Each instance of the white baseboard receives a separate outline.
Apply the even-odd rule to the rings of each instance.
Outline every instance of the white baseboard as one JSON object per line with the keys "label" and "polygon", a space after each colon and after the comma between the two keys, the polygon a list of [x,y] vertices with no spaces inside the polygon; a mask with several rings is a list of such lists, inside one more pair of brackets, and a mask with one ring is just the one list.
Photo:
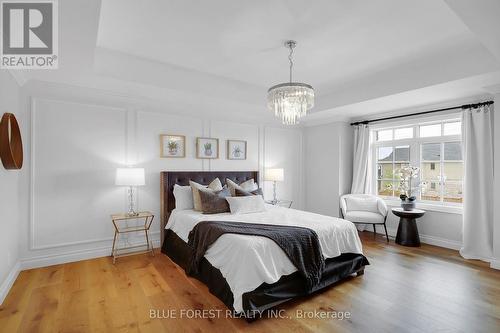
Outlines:
{"label": "white baseboard", "polygon": [[1,283],[0,288],[0,305],[4,303],[3,302],[14,283],[18,276],[21,270],[21,266],[20,262],[16,262],[16,263],[11,270],[4,281]]}
{"label": "white baseboard", "polygon": [[[457,241],[447,239],[439,237],[420,234],[419,233],[420,241],[423,243],[450,249],[456,250],[458,251],[462,247],[462,243]],[[396,237],[397,229],[393,228],[387,228],[389,236]],[[377,225],[377,234],[386,235],[382,227]]]}
{"label": "white baseboard", "polygon": [[451,249],[458,251],[459,251],[462,246],[461,242],[433,236],[425,235],[420,235],[420,239],[422,243],[426,243],[427,244],[441,247]]}
{"label": "white baseboard", "polygon": [[[43,267],[54,265],[67,263],[96,258],[110,256],[111,250],[111,246],[105,246],[103,247],[65,252],[61,253],[35,257],[24,259],[21,260],[21,270]],[[152,242],[154,248],[160,247],[160,239],[153,239]],[[132,246],[136,245],[140,245],[140,243],[131,243]]]}
{"label": "white baseboard", "polygon": [[494,269],[500,270],[500,260],[498,259],[492,259],[490,262],[490,267]]}

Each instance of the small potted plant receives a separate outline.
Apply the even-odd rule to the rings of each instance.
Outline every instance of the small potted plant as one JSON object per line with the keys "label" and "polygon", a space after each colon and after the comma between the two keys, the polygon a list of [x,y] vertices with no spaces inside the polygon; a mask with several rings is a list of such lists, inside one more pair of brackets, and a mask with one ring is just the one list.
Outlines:
{"label": "small potted plant", "polygon": [[208,142],[204,144],[204,151],[206,156],[211,156],[212,154],[212,144]]}
{"label": "small potted plant", "polygon": [[179,145],[176,141],[169,141],[168,144],[168,149],[170,154],[173,155],[177,154]]}

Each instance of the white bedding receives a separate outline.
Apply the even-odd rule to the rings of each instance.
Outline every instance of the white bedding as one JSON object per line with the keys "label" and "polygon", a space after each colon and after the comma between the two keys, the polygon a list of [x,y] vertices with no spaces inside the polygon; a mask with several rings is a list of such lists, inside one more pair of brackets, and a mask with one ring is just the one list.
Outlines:
{"label": "white bedding", "polygon": [[[220,270],[232,290],[234,298],[234,309],[238,312],[242,312],[242,294],[254,290],[264,282],[271,284],[279,280],[281,276],[291,274],[297,270],[280,247],[270,239],[264,237],[233,234],[224,234],[207,250],[205,257],[214,267]],[[173,210],[166,227],[174,232],[187,243],[189,233],[198,222],[218,220],[254,223],[276,224],[305,227],[312,229],[317,233],[320,243],[322,252],[325,258],[331,258],[336,257],[343,253],[355,253],[362,254],[362,245],[354,224],[346,220],[313,213],[270,205],[266,205],[266,212],[232,215],[228,213],[208,215],[192,210]]]}

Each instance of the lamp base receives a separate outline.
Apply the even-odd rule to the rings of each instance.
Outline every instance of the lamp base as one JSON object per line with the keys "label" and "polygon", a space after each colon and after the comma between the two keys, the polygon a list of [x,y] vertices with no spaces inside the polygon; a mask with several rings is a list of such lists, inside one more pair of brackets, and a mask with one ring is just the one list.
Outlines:
{"label": "lamp base", "polygon": [[278,203],[277,195],[276,191],[277,183],[275,180],[273,183],[273,197],[272,204],[275,205]]}
{"label": "lamp base", "polygon": [[133,188],[134,187],[130,186],[128,191],[129,199],[129,210],[127,214],[127,216],[137,216],[140,214],[134,210],[134,203],[133,192]]}

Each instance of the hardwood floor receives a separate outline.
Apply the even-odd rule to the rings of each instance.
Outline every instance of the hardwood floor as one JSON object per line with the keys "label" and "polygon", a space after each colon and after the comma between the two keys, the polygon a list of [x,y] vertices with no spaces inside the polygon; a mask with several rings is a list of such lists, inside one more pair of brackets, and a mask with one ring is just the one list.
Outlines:
{"label": "hardwood floor", "polygon": [[[186,276],[184,272],[158,251],[156,256],[141,255],[121,258],[113,266],[111,258],[107,257],[25,271],[21,273],[0,309],[0,332],[240,332],[489,332],[500,332],[500,272],[491,269],[483,262],[464,260],[454,251],[427,245],[417,248],[408,248],[395,245],[392,239],[389,245],[379,235],[375,241],[372,233],[362,232],[365,253],[371,264],[362,276],[351,278],[318,294],[287,303],[279,307],[280,313],[291,318],[266,318],[248,324],[244,319],[225,318],[150,319],[150,310],[160,310],[159,314],[165,316],[175,311],[178,318],[184,310],[220,310],[223,315],[227,309],[217,298],[211,295],[203,284]],[[340,319],[296,318],[301,312],[310,316],[340,314],[345,313],[349,318]]]}

